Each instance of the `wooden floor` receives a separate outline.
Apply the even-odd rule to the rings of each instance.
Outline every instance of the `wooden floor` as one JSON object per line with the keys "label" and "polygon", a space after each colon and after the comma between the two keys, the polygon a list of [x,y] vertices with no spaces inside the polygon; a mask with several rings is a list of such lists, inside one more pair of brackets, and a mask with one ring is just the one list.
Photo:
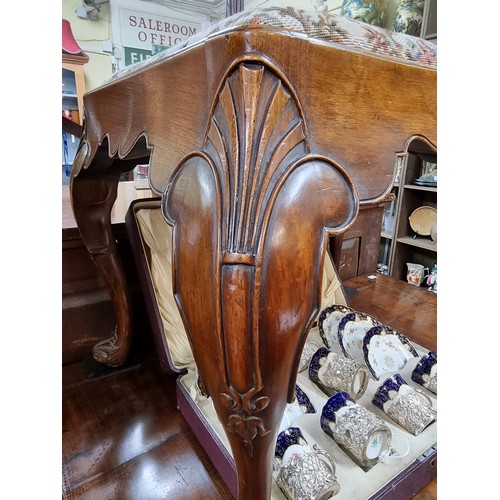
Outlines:
{"label": "wooden floor", "polygon": [[63,499],[102,500],[121,499],[125,500],[206,499],[222,500],[233,498],[176,406],[175,387],[175,377],[163,374],[156,358],[153,354],[134,366],[111,375],[89,379],[89,369],[85,362],[77,362],[63,367],[62,414]]}

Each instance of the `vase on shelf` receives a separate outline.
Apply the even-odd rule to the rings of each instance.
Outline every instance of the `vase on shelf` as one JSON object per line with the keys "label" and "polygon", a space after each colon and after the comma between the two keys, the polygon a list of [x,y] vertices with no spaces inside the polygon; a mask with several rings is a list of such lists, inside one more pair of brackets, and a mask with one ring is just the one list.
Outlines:
{"label": "vase on shelf", "polygon": [[408,34],[414,36],[420,37],[421,33],[424,7],[426,1],[422,0],[401,0],[396,11],[393,23],[393,30],[396,32]]}

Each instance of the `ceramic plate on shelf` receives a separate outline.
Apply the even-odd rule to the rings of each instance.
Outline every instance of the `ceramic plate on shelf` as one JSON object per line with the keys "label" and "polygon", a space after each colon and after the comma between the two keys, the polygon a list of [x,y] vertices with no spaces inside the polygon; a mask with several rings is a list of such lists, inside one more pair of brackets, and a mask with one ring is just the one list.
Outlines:
{"label": "ceramic plate on shelf", "polygon": [[417,179],[415,179],[414,182],[416,185],[430,187],[437,187],[437,181],[432,181]]}
{"label": "ceramic plate on shelf", "polygon": [[346,314],[355,312],[352,308],[342,305],[331,305],[322,310],[318,319],[318,327],[320,335],[326,347],[330,349],[334,346],[338,344],[338,326]]}
{"label": "ceramic plate on shelf", "polygon": [[338,328],[338,343],[344,355],[364,365],[365,363],[363,353],[363,339],[368,331],[375,326],[380,325],[380,322],[370,315],[360,312],[353,312],[345,315],[341,321]]}
{"label": "ceramic plate on shelf", "polygon": [[431,233],[431,229],[433,225],[437,223],[437,211],[434,207],[428,206],[421,206],[412,212],[409,218],[409,222],[412,230],[417,234],[423,236],[429,236]]}
{"label": "ceramic plate on shelf", "polygon": [[383,374],[391,375],[396,373],[404,368],[408,360],[414,357],[419,357],[417,350],[404,334],[397,330],[385,325],[379,325],[370,329],[365,335],[363,342],[363,355],[365,363],[373,377],[378,381]]}

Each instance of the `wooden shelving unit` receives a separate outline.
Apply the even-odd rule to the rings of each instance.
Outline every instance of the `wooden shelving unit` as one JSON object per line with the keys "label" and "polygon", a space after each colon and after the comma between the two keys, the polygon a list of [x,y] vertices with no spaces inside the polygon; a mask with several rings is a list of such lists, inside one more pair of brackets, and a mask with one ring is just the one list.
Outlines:
{"label": "wooden shelving unit", "polygon": [[422,161],[437,163],[437,152],[432,145],[423,140],[419,140],[418,148],[412,151],[411,146],[408,152],[396,154],[396,169],[399,165],[400,170],[399,177],[401,181],[392,188],[396,198],[394,209],[393,230],[388,232],[386,225],[382,224],[379,262],[387,265],[389,270],[388,274],[397,279],[406,280],[407,262],[422,264],[430,270],[437,261],[437,240],[435,241],[429,236],[420,236],[415,234],[410,225],[409,218],[413,211],[422,206],[429,206],[437,209],[437,187],[418,186],[412,182],[421,176]]}
{"label": "wooden shelving unit", "polygon": [[[437,187],[422,186],[412,183],[420,176],[422,161],[437,163],[437,152],[433,145],[422,139],[417,139],[409,147],[407,152],[396,153],[395,166],[397,173],[392,192],[396,198],[396,202],[392,206],[387,204],[382,222],[379,255],[379,263],[388,267],[388,274],[397,279],[406,280],[407,262],[418,263],[430,269],[437,261],[437,242],[428,237],[415,235],[410,226],[409,217],[414,210],[421,206],[430,206],[437,209]],[[437,0],[425,0],[420,37],[437,44]],[[390,224],[386,224],[386,215],[392,208],[392,219]]]}

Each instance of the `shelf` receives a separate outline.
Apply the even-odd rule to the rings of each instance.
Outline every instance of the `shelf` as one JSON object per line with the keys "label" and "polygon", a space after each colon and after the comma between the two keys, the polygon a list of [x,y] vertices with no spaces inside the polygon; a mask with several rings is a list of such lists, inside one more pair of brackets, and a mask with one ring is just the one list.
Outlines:
{"label": "shelf", "polygon": [[409,189],[419,191],[437,192],[437,187],[422,186],[411,184],[405,184],[404,187],[405,189]]}
{"label": "shelf", "polygon": [[387,239],[391,239],[393,238],[393,234],[391,233],[387,233],[389,232],[382,231],[381,233],[381,237]]}
{"label": "shelf", "polygon": [[67,94],[63,93],[62,96],[63,100],[65,98],[70,98],[74,99],[79,97],[78,96],[77,94]]}
{"label": "shelf", "polygon": [[406,236],[397,238],[397,242],[412,246],[429,250],[437,253],[437,242],[430,240],[426,238],[414,238],[410,236]]}

